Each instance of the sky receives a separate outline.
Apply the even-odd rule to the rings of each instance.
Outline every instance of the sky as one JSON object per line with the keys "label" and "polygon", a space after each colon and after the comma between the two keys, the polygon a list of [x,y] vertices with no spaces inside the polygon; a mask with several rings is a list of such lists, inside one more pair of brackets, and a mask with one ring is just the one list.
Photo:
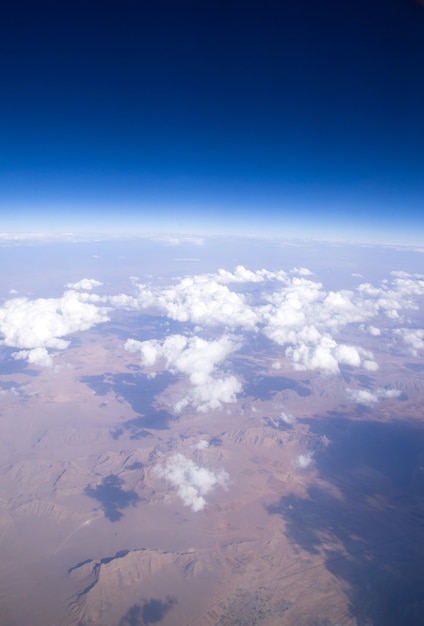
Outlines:
{"label": "sky", "polygon": [[164,232],[214,234],[251,234],[364,240],[422,244],[424,236],[424,5],[416,0],[323,0],[247,1],[127,0],[96,2],[14,2],[3,10],[0,28],[1,80],[0,117],[0,232]]}

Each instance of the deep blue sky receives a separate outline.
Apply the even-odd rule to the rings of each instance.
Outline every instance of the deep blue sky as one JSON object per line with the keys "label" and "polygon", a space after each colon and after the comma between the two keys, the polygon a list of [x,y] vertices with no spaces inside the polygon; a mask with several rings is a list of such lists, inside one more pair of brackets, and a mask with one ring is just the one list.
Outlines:
{"label": "deep blue sky", "polygon": [[198,0],[87,2],[18,2],[3,10],[0,27],[1,73],[0,122],[0,203],[3,225],[0,230],[149,230],[197,232],[229,232],[357,238],[422,242],[424,231],[424,5],[415,0],[286,0],[279,2]]}

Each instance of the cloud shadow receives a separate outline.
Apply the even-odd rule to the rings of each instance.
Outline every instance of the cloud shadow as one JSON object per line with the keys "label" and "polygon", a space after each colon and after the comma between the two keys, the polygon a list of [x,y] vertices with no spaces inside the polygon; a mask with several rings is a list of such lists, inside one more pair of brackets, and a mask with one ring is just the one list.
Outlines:
{"label": "cloud shadow", "polygon": [[276,376],[255,376],[245,384],[243,394],[246,397],[250,396],[261,400],[270,400],[276,393],[287,390],[294,391],[299,397],[307,397],[311,395],[310,389],[302,383],[287,377],[275,375]]}
{"label": "cloud shadow", "polygon": [[131,607],[119,622],[119,626],[141,626],[159,623],[171,610],[177,602],[175,598],[167,595],[166,601],[162,601],[154,598],[148,601],[146,601],[141,605],[135,605]]}
{"label": "cloud shadow", "polygon": [[18,348],[11,348],[4,346],[0,346],[0,375],[10,375],[22,373],[29,376],[37,376],[40,372],[37,370],[30,368],[27,361],[23,359],[15,359],[12,357],[12,353],[17,352]]}
{"label": "cloud shadow", "polygon": [[87,486],[84,490],[85,495],[95,499],[101,504],[105,516],[109,521],[114,522],[119,521],[123,516],[122,509],[128,508],[131,505],[135,505],[140,499],[138,495],[135,491],[123,489],[124,481],[115,474],[110,474],[102,480],[101,484],[95,487]]}
{"label": "cloud shadow", "polygon": [[396,626],[403,624],[418,626],[422,623],[424,602],[424,428],[411,421],[359,421],[335,412],[329,417],[304,420],[318,439],[325,436],[327,444],[318,446],[313,457],[320,481],[309,485],[305,497],[292,493],[267,506],[268,514],[281,516],[287,536],[297,548],[322,558],[323,566],[336,577],[347,582],[350,609],[359,626],[371,623],[375,626]]}
{"label": "cloud shadow", "polygon": [[124,430],[130,430],[131,439],[138,439],[151,434],[144,429],[163,430],[169,428],[169,422],[177,418],[165,410],[157,410],[154,405],[155,398],[175,381],[176,377],[169,372],[165,372],[152,378],[140,373],[131,373],[106,374],[94,376],[84,376],[80,378],[80,382],[85,383],[99,396],[105,396],[109,393],[113,393],[120,401],[127,402],[138,416],[120,424],[111,434],[114,439],[118,439],[123,434]]}

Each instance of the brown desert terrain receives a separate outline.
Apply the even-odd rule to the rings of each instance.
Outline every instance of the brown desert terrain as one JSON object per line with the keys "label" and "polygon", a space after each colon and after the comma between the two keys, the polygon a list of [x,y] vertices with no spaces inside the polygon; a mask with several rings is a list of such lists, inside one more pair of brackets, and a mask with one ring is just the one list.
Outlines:
{"label": "brown desert terrain", "polygon": [[[374,376],[379,386],[389,383],[403,394],[371,408],[357,405],[344,397],[345,380],[315,373],[270,368],[265,354],[244,354],[233,357],[234,370],[255,371],[254,380],[246,380],[245,393],[230,407],[204,413],[187,408],[178,417],[170,409],[184,381],[161,374],[149,379],[138,367],[137,359],[123,352],[117,339],[110,334],[97,341],[96,332],[89,331],[62,357],[57,357],[55,373],[39,371],[30,376],[24,371],[2,376],[17,389],[8,393],[3,412],[2,461],[5,472],[1,484],[1,626],[93,625],[110,626],[138,624],[199,625],[262,624],[266,625],[417,624],[423,607],[416,581],[422,581],[424,450],[424,431],[421,420],[424,385],[418,365],[395,356]],[[205,494],[206,506],[195,512],[183,502],[177,489],[157,471],[178,454],[213,472],[225,470],[226,479]],[[282,410],[297,420],[281,419]],[[344,372],[351,385],[355,374]]]}

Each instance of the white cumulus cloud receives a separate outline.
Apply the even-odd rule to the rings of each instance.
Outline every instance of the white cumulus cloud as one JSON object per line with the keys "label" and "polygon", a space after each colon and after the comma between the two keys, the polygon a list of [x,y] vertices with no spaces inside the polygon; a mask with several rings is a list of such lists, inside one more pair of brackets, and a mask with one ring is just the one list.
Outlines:
{"label": "white cumulus cloud", "polygon": [[229,478],[228,473],[224,470],[213,471],[195,464],[194,462],[180,453],[177,453],[169,458],[165,464],[155,466],[154,470],[157,476],[166,479],[175,488],[184,505],[189,507],[195,512],[203,510],[207,503],[205,497],[209,493],[217,486],[226,488]]}
{"label": "white cumulus cloud", "polygon": [[300,454],[295,458],[293,463],[297,468],[301,469],[305,469],[311,464],[313,459],[312,455],[308,454]]}
{"label": "white cumulus cloud", "polygon": [[75,283],[68,283],[67,282],[66,287],[70,289],[83,290],[91,290],[94,288],[101,286],[103,283],[97,280],[85,278]]}
{"label": "white cumulus cloud", "polygon": [[161,360],[167,370],[187,375],[192,386],[185,396],[175,404],[174,409],[178,412],[188,405],[194,405],[198,411],[220,408],[223,403],[230,403],[236,401],[236,394],[241,391],[241,383],[233,376],[219,377],[215,376],[215,371],[218,365],[231,353],[239,348],[239,344],[225,335],[219,339],[208,341],[194,336],[189,338],[181,335],[172,335],[161,341],[155,340],[139,341],[132,339],[127,340],[124,347],[130,352],[139,354],[142,366],[152,368]]}
{"label": "white cumulus cloud", "polygon": [[92,301],[97,297],[84,293],[68,290],[59,298],[41,298],[33,300],[26,298],[14,298],[5,302],[0,309],[0,332],[3,337],[2,343],[7,346],[20,349],[14,354],[14,358],[25,359],[31,363],[46,366],[51,365],[51,356],[48,350],[63,350],[69,345],[69,341],[63,338],[73,333],[86,330],[109,319],[106,309],[95,305]]}
{"label": "white cumulus cloud", "polygon": [[276,272],[274,272],[264,269],[253,271],[248,269],[241,265],[240,265],[235,268],[234,273],[220,268],[217,273],[213,278],[220,283],[256,283],[273,280],[282,281],[284,282],[288,280],[287,273],[283,270]]}
{"label": "white cumulus cloud", "polygon": [[382,388],[372,391],[364,389],[356,389],[346,388],[346,393],[349,399],[359,404],[371,405],[377,403],[381,399],[387,399],[399,397],[402,393],[398,390],[394,389],[386,389]]}
{"label": "white cumulus cloud", "polygon": [[354,367],[362,367],[369,370],[376,369],[377,365],[371,352],[360,347],[338,342],[337,336],[343,328],[349,324],[357,324],[376,314],[375,303],[369,303],[358,297],[353,292],[345,290],[325,292],[322,284],[302,277],[294,277],[291,282],[267,297],[269,303],[259,308],[264,325],[263,332],[271,339],[285,348],[285,356],[291,360],[294,369],[301,370],[318,369],[328,373],[335,374],[339,372],[339,366],[344,364]]}
{"label": "white cumulus cloud", "polygon": [[394,331],[395,335],[401,338],[408,350],[411,355],[417,356],[419,351],[424,349],[424,329],[399,328]]}
{"label": "white cumulus cloud", "polygon": [[138,298],[141,308],[155,308],[161,310],[170,318],[182,322],[189,322],[206,326],[213,326],[254,328],[257,321],[256,315],[247,303],[243,295],[232,292],[227,286],[220,284],[209,276],[195,276],[185,278],[175,286],[163,289],[139,285],[139,294]]}
{"label": "white cumulus cloud", "polygon": [[[374,371],[378,366],[372,352],[357,344],[364,333],[374,343],[397,338],[413,356],[424,348],[424,329],[410,328],[411,322],[405,313],[418,310],[424,293],[424,275],[397,271],[376,285],[364,282],[354,289],[326,290],[322,283],[311,279],[312,273],[304,267],[274,271],[263,269],[251,270],[239,264],[231,271],[222,268],[215,273],[189,276],[165,287],[139,284],[137,278],[131,277],[133,294],[97,295],[90,292],[102,283],[89,277],[67,285],[69,289],[59,298],[35,299],[14,297],[5,302],[0,309],[0,330],[4,344],[17,349],[13,356],[39,364],[50,365],[54,350],[63,350],[69,343],[69,335],[108,320],[111,311],[149,309],[160,312],[168,318],[193,325],[194,331],[209,329],[216,335],[221,332],[221,338],[204,344],[191,338],[168,338],[163,342],[144,342],[139,351],[145,366],[151,367],[162,358],[167,368],[188,375],[192,386],[187,395],[178,402],[179,409],[191,403],[202,411],[233,400],[242,387],[236,377],[217,375],[215,369],[229,344],[228,333],[233,331],[261,333],[282,348],[280,354],[275,354],[272,368],[282,367],[287,359],[295,370],[320,370],[329,374],[338,374],[342,365]],[[342,333],[349,330],[349,339],[345,340]],[[197,364],[192,369],[188,362]]]}
{"label": "white cumulus cloud", "polygon": [[37,365],[43,367],[53,367],[53,358],[45,348],[39,347],[28,350],[22,350],[12,353],[12,357],[18,360],[26,360],[30,364]]}
{"label": "white cumulus cloud", "polygon": [[[214,274],[196,275],[182,279],[175,286],[163,288],[140,285],[138,300],[141,308],[153,308],[161,311],[170,318],[182,322],[190,322],[200,327],[250,330],[263,333],[283,348],[282,354],[291,361],[294,368],[300,370],[318,369],[331,374],[338,374],[341,364],[373,371],[378,367],[372,352],[359,346],[341,341],[339,336],[346,327],[351,326],[374,337],[382,336],[380,329],[371,323],[373,319],[383,316],[396,323],[403,321],[404,311],[418,309],[417,299],[424,294],[424,284],[423,275],[403,272],[393,272],[390,278],[376,286],[369,283],[362,283],[355,289],[325,290],[322,283],[310,279],[312,272],[302,266],[288,271],[250,270],[239,264],[233,271],[221,269]],[[419,331],[412,334],[404,334],[404,340],[413,354],[422,347],[422,338]],[[247,287],[247,293],[243,293],[243,284],[258,283],[253,292]],[[280,287],[270,291],[270,284],[280,282]],[[259,292],[260,284],[264,284],[263,292]],[[390,333],[390,326],[384,333]]]}

